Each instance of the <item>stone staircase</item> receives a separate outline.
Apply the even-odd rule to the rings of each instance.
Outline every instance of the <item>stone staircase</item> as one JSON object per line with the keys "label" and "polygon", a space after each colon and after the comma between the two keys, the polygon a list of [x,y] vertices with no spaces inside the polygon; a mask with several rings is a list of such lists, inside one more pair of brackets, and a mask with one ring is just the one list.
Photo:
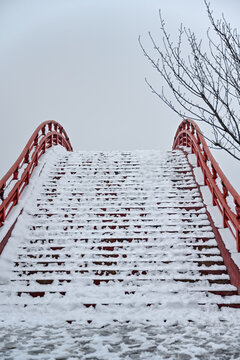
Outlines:
{"label": "stone staircase", "polygon": [[184,154],[180,151],[167,152],[163,154],[156,151],[135,151],[133,152],[76,152],[63,154],[51,168],[44,183],[29,201],[14,231],[18,239],[14,253],[11,257],[11,265],[7,274],[0,282],[0,305],[13,313],[21,309],[22,313],[37,310],[44,314],[57,308],[64,312],[67,320],[74,319],[75,312],[86,309],[102,309],[106,312],[111,312],[113,318],[120,318],[126,309],[130,312],[144,313],[146,308],[165,309],[188,307],[239,307],[240,301],[237,290],[231,283],[218,247],[189,164]]}

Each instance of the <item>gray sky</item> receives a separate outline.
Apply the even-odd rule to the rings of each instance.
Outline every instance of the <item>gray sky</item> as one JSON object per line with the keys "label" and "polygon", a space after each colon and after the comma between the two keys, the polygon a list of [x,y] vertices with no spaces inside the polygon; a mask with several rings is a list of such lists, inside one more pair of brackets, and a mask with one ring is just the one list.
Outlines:
{"label": "gray sky", "polygon": [[[158,8],[161,8],[170,33],[176,34],[180,23],[192,28],[199,36],[204,36],[209,25],[203,0],[42,0],[0,0],[0,92],[1,150],[0,177],[8,170],[22,150],[35,128],[42,122],[49,119],[55,119],[65,127],[75,150],[153,149],[167,150],[171,148],[173,138],[180,119],[155,97],[147,87],[144,81],[145,76],[154,81],[161,81],[142,54],[137,40],[140,33],[144,42],[148,44],[147,35],[149,29],[155,36],[159,36]],[[239,0],[211,0],[212,8],[218,18],[223,11],[235,28],[239,21],[240,5]]]}

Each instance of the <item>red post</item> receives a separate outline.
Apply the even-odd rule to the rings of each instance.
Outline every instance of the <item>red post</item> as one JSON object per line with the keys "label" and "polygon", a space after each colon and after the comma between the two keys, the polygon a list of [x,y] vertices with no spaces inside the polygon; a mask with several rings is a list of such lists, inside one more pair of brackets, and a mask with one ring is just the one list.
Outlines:
{"label": "red post", "polygon": [[237,219],[240,220],[240,203],[239,205],[235,199],[234,203],[235,202],[236,216]]}
{"label": "red post", "polygon": [[42,129],[42,135],[45,136],[45,124]]}
{"label": "red post", "polygon": [[34,140],[34,146],[37,147],[38,145],[38,134],[37,134]]}
{"label": "red post", "polygon": [[237,246],[237,252],[240,252],[240,232],[238,229],[236,234]]}
{"label": "red post", "polygon": [[5,208],[4,206],[0,212],[0,228],[2,226],[5,220]]}
{"label": "red post", "polygon": [[207,185],[207,177],[205,169],[202,169],[203,174],[204,178],[204,185]]}
{"label": "red post", "polygon": [[2,200],[3,202],[4,198],[4,191],[5,185],[4,183],[0,189],[0,200]]}
{"label": "red post", "polygon": [[215,192],[213,186],[212,188],[212,202],[213,206],[217,205],[216,201],[216,197]]}
{"label": "red post", "polygon": [[29,153],[30,155],[29,151],[29,149],[26,154],[24,159],[24,163],[27,163],[28,165],[29,161]]}
{"label": "red post", "polygon": [[191,126],[191,132],[193,136],[195,133],[195,129],[192,123]]}
{"label": "red post", "polygon": [[197,160],[197,167],[201,166],[200,165],[199,153],[198,155],[198,153],[196,154]]}
{"label": "red post", "polygon": [[[217,174],[215,169],[213,165],[211,163],[212,173],[212,179],[215,185],[216,182]],[[216,197],[214,189],[214,185],[211,186],[212,198],[212,203],[214,207],[216,204]]]}
{"label": "red post", "polygon": [[197,144],[200,145],[201,143],[200,138],[198,132],[197,134]]}
{"label": "red post", "polygon": [[222,184],[223,196],[225,200],[228,195],[228,191],[224,183],[223,182],[222,180]]}
{"label": "red post", "polygon": [[38,164],[38,153],[36,153],[34,162],[36,167]]}
{"label": "red post", "polygon": [[205,163],[207,162],[208,158],[206,153],[204,149],[203,152],[203,159]]}
{"label": "red post", "polygon": [[13,180],[18,180],[18,177],[19,171],[18,167],[17,167],[13,174]]}
{"label": "red post", "polygon": [[42,145],[42,154],[46,153],[45,152],[46,146],[46,142],[45,139]]}
{"label": "red post", "polygon": [[215,181],[217,178],[217,173],[213,165],[211,165],[212,171],[212,179]]}
{"label": "red post", "polygon": [[25,182],[27,186],[29,183],[29,179],[30,177],[29,170],[26,175],[26,179]]}
{"label": "red post", "polygon": [[15,193],[14,205],[16,205],[18,203],[19,197],[19,186],[18,186]]}
{"label": "red post", "polygon": [[226,228],[228,226],[227,221],[226,212],[224,207],[222,212],[223,220],[223,227]]}

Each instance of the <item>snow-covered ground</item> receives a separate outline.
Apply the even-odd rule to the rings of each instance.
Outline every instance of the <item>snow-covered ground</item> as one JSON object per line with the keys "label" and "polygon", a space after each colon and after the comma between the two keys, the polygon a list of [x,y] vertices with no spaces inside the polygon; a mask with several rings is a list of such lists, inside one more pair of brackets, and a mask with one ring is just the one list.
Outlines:
{"label": "snow-covered ground", "polygon": [[0,359],[33,360],[74,360],[83,359],[94,360],[141,359],[166,360],[221,360],[240,359],[240,344],[239,340],[240,328],[240,323],[233,317],[224,322],[209,316],[209,320],[200,320],[195,322],[177,321],[159,322],[158,324],[138,323],[129,324],[125,323],[121,324],[114,323],[99,327],[91,324],[74,323],[70,324],[58,322],[51,325],[38,325],[34,326],[26,324],[0,327]]}

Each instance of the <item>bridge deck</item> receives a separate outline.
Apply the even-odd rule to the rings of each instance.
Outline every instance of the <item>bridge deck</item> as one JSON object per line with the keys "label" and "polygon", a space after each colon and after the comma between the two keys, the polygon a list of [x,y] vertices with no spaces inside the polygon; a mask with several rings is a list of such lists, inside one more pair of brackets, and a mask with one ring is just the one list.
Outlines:
{"label": "bridge deck", "polygon": [[180,151],[169,152],[162,154],[156,151],[136,151],[134,152],[96,152],[66,153],[59,156],[57,162],[45,168],[35,192],[31,196],[14,230],[13,236],[2,255],[1,264],[0,302],[2,311],[0,315],[1,320],[6,321],[10,318],[27,319],[31,316],[40,320],[42,316],[68,320],[93,320],[96,316],[121,321],[137,318],[149,319],[160,313],[167,317],[169,310],[179,311],[193,309],[197,311],[209,311],[224,306],[239,307],[240,301],[236,288],[231,283],[218,247],[190,167],[184,154]]}

